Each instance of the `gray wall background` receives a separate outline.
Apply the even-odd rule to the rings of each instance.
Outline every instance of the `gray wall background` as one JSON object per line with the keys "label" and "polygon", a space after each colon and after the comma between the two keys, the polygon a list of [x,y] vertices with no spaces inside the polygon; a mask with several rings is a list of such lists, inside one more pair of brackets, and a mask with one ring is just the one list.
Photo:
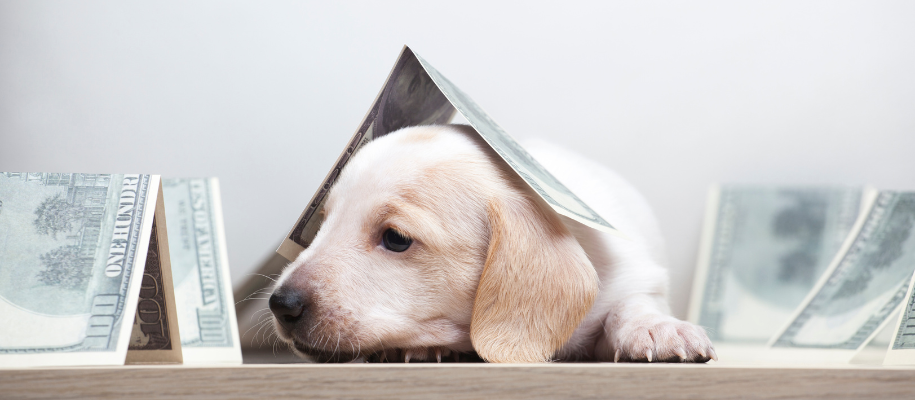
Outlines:
{"label": "gray wall background", "polygon": [[221,180],[233,282],[238,283],[271,253],[293,223],[372,102],[403,44],[409,45],[482,105],[508,132],[520,139],[543,136],[618,170],[642,190],[657,213],[669,246],[673,310],[685,317],[707,186],[714,182],[805,184],[873,184],[882,188],[915,190],[915,2],[860,1],[672,2],[510,2],[468,1],[444,5],[418,1],[354,2],[76,2],[8,1],[0,2],[0,171],[146,172],[174,176],[218,176]]}

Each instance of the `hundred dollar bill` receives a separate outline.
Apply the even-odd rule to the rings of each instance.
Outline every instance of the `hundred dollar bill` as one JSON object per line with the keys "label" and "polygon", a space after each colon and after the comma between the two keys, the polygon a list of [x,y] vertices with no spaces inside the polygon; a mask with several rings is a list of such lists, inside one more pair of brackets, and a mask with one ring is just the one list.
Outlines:
{"label": "hundred dollar bill", "polygon": [[915,193],[883,192],[869,194],[867,201],[868,206],[837,255],[816,285],[798,308],[788,323],[769,342],[771,347],[798,350],[812,349],[807,358],[811,360],[834,361],[848,361],[888,322],[890,317],[902,304],[915,268]]}
{"label": "hundred dollar bill", "polygon": [[915,365],[915,274],[909,283],[903,306],[899,316],[892,328],[893,335],[890,341],[886,356],[884,360],[884,365]]}
{"label": "hundred dollar bill", "polygon": [[706,327],[709,337],[718,344],[763,346],[790,317],[827,267],[852,228],[859,214],[863,189],[848,187],[791,187],[736,185],[721,185],[710,190],[699,260],[697,266],[688,320]]}
{"label": "hundred dollar bill", "polygon": [[163,187],[166,213],[169,219],[169,236],[172,272],[174,278],[184,364],[209,363],[241,363],[242,359],[227,255],[219,186],[217,178],[196,178],[192,179],[163,179]]}
{"label": "hundred dollar bill", "polygon": [[[521,178],[548,204],[557,212],[594,229],[614,233],[619,233],[611,225],[561,183],[493,121],[475,102],[428,63],[405,46],[382,89],[357,131],[292,229],[276,251],[291,261],[309,245],[320,225],[320,213],[326,195],[352,155],[371,140],[407,126],[448,123],[453,117],[456,109],[482,137]],[[259,271],[273,273],[277,271]]]}
{"label": "hundred dollar bill", "polygon": [[0,367],[80,365],[115,365],[130,362],[181,362],[181,349],[178,334],[169,269],[165,220],[159,176],[152,175],[84,174],[68,173],[0,173],[0,321]]}

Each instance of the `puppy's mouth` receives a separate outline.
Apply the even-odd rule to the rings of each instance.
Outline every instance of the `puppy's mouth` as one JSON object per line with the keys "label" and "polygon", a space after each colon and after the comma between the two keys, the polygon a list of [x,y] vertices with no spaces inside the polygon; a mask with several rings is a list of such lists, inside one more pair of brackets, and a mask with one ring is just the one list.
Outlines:
{"label": "puppy's mouth", "polygon": [[330,344],[337,343],[337,349],[334,351],[330,351],[313,347],[309,345],[307,340],[303,340],[294,330],[291,330],[275,321],[274,327],[278,338],[282,341],[286,343],[295,354],[303,358],[309,358],[319,363],[343,363],[356,362],[364,359],[360,353],[354,352],[347,352],[343,346],[352,347],[346,339],[339,342],[326,339],[324,344]]}
{"label": "puppy's mouth", "polygon": [[[352,342],[343,336],[330,335],[317,337],[311,340],[301,338],[298,329],[291,330],[276,322],[275,327],[278,337],[298,356],[319,363],[343,363],[378,362],[382,363],[421,362],[484,362],[475,352],[466,350],[460,351],[454,351],[441,347],[406,349],[393,348],[373,349],[365,348],[361,344]],[[326,346],[334,350],[328,350],[313,346]]]}
{"label": "puppy's mouth", "polygon": [[298,355],[302,356],[306,356],[318,363],[344,363],[361,362],[366,359],[360,354],[351,353],[340,351],[329,351],[313,348],[302,343],[296,339],[292,339],[291,346]]}

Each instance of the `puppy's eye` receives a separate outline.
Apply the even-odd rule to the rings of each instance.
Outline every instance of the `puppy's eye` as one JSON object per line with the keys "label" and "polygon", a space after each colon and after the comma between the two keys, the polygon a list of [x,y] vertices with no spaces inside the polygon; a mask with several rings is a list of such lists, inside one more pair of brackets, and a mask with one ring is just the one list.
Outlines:
{"label": "puppy's eye", "polygon": [[402,252],[408,249],[412,243],[412,239],[404,236],[392,229],[388,229],[383,233],[382,240],[385,248],[391,251],[398,252]]}

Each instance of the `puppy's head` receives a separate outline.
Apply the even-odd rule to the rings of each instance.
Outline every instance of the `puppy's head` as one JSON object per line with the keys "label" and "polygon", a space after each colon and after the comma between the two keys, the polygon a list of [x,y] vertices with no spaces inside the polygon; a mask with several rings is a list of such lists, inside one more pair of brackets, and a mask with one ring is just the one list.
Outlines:
{"label": "puppy's head", "polygon": [[427,126],[401,129],[366,145],[349,163],[329,193],[324,209],[324,222],[310,246],[284,270],[269,301],[279,337],[303,353],[325,360],[346,360],[388,349],[446,348],[455,351],[475,351],[485,360],[497,362],[534,362],[548,360],[571,335],[593,303],[597,288],[597,277],[583,250],[558,218],[539,198],[528,192],[518,177],[487,147],[469,126]]}

